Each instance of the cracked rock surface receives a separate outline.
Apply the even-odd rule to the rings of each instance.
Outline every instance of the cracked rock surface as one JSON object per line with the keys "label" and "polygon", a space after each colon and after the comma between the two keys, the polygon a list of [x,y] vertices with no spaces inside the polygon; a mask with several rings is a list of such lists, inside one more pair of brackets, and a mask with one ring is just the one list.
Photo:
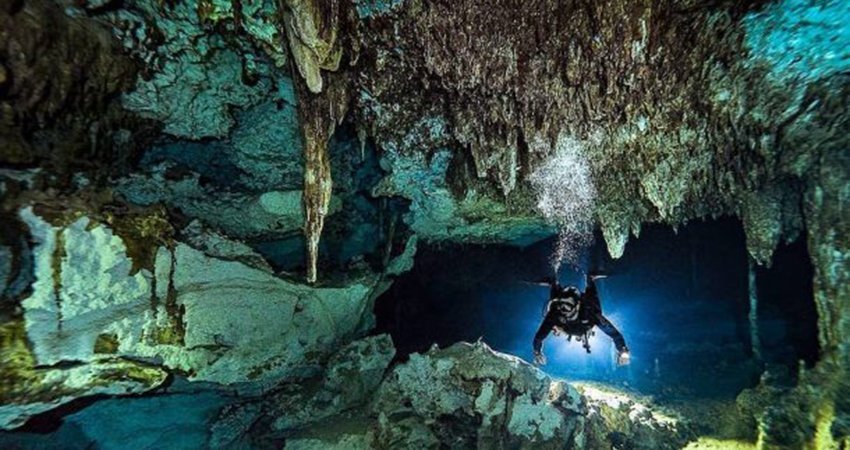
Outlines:
{"label": "cracked rock surface", "polygon": [[[411,266],[418,244],[450,242],[527,245],[555,233],[568,217],[544,217],[532,176],[567,146],[588,170],[586,211],[592,226],[600,228],[610,254],[618,258],[647,222],[679,226],[692,220],[728,215],[740,219],[752,263],[770,266],[776,247],[803,236],[811,259],[820,353],[816,367],[800,371],[798,385],[777,391],[764,384],[740,397],[764,444],[778,448],[840,448],[848,446],[850,347],[850,45],[850,4],[842,0],[601,0],[179,0],[104,1],[20,0],[0,3],[0,282],[1,428],[14,428],[33,416],[85,396],[151,393],[171,375],[245,395],[219,415],[217,399],[197,409],[195,425],[216,422],[220,442],[238,442],[260,428],[264,445],[296,448],[471,447],[623,446],[605,431],[622,428],[633,446],[677,447],[687,432],[610,393],[577,389],[480,345],[461,344],[394,363],[387,337],[360,339],[373,328],[372,299]],[[269,391],[277,405],[254,398]]]}

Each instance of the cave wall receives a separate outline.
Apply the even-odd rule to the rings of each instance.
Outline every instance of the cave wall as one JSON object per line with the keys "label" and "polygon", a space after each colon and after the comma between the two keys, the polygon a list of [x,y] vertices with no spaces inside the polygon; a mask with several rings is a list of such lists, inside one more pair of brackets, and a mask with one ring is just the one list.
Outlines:
{"label": "cave wall", "polygon": [[[519,218],[533,210],[533,196],[522,182],[565,141],[579,147],[591,166],[598,195],[595,212],[612,256],[621,256],[629,235],[639,233],[642,222],[677,224],[699,217],[729,214],[742,218],[751,257],[767,265],[778,242],[792,240],[805,229],[815,271],[815,299],[818,311],[822,360],[811,380],[818,394],[797,393],[806,400],[793,437],[784,436],[778,416],[801,406],[778,406],[764,418],[765,443],[793,446],[830,434],[843,435],[832,415],[836,389],[846,393],[847,341],[847,156],[847,33],[842,24],[850,15],[847,5],[840,2],[712,2],[510,2],[493,0],[482,15],[480,2],[407,2],[392,17],[370,20],[359,78],[362,87],[357,109],[386,152],[414,158],[443,158],[450,187],[444,222],[503,223],[505,214]],[[507,206],[476,217],[455,206],[480,196]],[[447,234],[437,227],[417,226],[415,214],[412,225],[422,235],[444,240]],[[413,201],[412,213],[436,216]],[[480,237],[459,232],[453,238],[474,242]],[[822,431],[804,424],[816,417]]]}
{"label": "cave wall", "polygon": [[7,1],[0,6],[0,111],[0,159],[4,166],[24,167],[38,165],[45,165],[58,180],[67,184],[74,172],[84,171],[103,175],[128,169],[133,159],[145,146],[157,129],[156,125],[128,112],[121,107],[120,95],[131,89],[142,64],[122,51],[120,45],[106,29],[92,26],[86,21],[67,16],[60,6],[48,1]]}
{"label": "cave wall", "polygon": [[[31,245],[7,244],[15,268],[32,266],[36,283],[4,300],[4,351],[28,368],[41,345],[65,346],[70,338],[86,349],[101,328],[45,340],[26,313],[56,314],[59,307],[46,300],[28,311],[42,293],[76,286],[59,268],[77,256],[91,262],[90,271],[107,264],[117,275],[103,290],[133,284],[136,293],[108,303],[107,311],[128,303],[140,308],[164,285],[151,281],[173,255],[195,254],[205,268],[233,262],[275,288],[317,295],[324,287],[307,288],[272,271],[250,245],[302,235],[308,281],[336,283],[321,258],[323,238],[366,240],[377,229],[376,245],[347,259],[384,283],[393,256],[399,268],[409,267],[416,240],[526,244],[552,234],[556,228],[539,214],[529,176],[563,147],[575,151],[589,165],[596,194],[593,215],[612,256],[621,256],[629,238],[649,222],[676,225],[701,217],[729,214],[742,218],[752,259],[767,265],[776,246],[805,232],[813,265],[821,360],[795,393],[804,413],[791,438],[780,418],[794,415],[785,403],[761,415],[766,443],[788,446],[846,436],[847,405],[835,400],[845,394],[850,351],[850,222],[848,218],[850,61],[847,2],[646,0],[593,2],[473,0],[314,1],[306,0],[83,2],[24,0],[4,3],[0,9],[0,157],[3,163],[3,229],[34,237]],[[156,208],[166,227],[137,222],[123,238],[109,218],[140,208]],[[55,238],[68,235],[110,246],[108,263]],[[72,220],[45,225],[20,212],[39,204]],[[379,159],[379,179],[367,187],[355,181],[370,153]],[[210,325],[203,320],[182,325],[187,336]],[[140,236],[157,243],[138,253],[132,246]],[[206,335],[193,351],[215,353]],[[356,131],[343,143],[334,140],[342,127]],[[336,213],[351,225],[326,227]],[[51,239],[37,240],[33,228],[50,230]],[[172,305],[194,304],[178,294]],[[22,382],[42,379],[24,372]]]}

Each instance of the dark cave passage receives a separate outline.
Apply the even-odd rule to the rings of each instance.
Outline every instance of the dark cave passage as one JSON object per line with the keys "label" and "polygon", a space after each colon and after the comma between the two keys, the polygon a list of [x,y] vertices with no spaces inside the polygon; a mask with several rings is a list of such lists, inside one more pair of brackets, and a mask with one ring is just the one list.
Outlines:
{"label": "dark cave passage", "polygon": [[[622,258],[611,260],[599,236],[584,258],[587,267],[596,266],[612,275],[599,283],[604,314],[623,332],[634,357],[630,366],[616,368],[611,340],[597,329],[591,341],[592,353],[587,356],[579,343],[550,335],[543,346],[550,362],[544,369],[552,375],[572,379],[625,383],[649,393],[729,397],[756,383],[760,368],[751,354],[748,315],[748,266],[743,232],[737,220],[726,218],[707,222],[693,222],[676,232],[665,226],[649,226],[629,242]],[[545,240],[525,248],[497,246],[421,245],[413,271],[400,279],[377,302],[378,331],[392,334],[400,359],[413,352],[426,351],[434,342],[442,347],[458,341],[482,340],[495,349],[531,360],[531,340],[540,322],[548,293],[546,288],[526,283],[547,276],[552,240]],[[812,270],[804,241],[799,240],[778,250],[771,268],[756,268],[759,301],[758,316],[764,366],[790,381],[800,359],[811,365],[817,358],[817,326],[811,286]],[[570,267],[561,272],[561,282],[585,288],[582,277]]]}

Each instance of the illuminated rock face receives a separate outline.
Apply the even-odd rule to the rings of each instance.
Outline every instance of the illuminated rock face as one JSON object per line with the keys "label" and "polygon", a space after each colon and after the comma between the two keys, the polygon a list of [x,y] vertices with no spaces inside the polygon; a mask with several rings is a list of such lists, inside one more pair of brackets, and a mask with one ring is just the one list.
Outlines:
{"label": "illuminated rock face", "polygon": [[109,340],[114,342],[110,351],[115,356],[161,358],[165,367],[187,373],[190,379],[226,384],[277,380],[309,374],[321,357],[341,342],[352,339],[370,328],[373,322],[371,304],[379,284],[376,275],[367,272],[344,287],[315,289],[289,283],[268,272],[234,262],[213,258],[184,244],[174,243],[173,248],[159,247],[152,267],[132,272],[133,265],[122,239],[106,226],[84,217],[65,227],[54,227],[33,214],[30,209],[21,214],[31,228],[37,244],[34,250],[37,281],[33,284],[33,293],[23,302],[25,325],[38,364],[51,365],[66,361],[90,361],[99,354],[98,341]]}
{"label": "illuminated rock face", "polygon": [[[483,344],[461,344],[442,350],[433,350],[424,355],[414,354],[407,363],[397,366],[389,375],[377,393],[373,409],[379,418],[378,436],[387,444],[408,447],[430,447],[462,441],[465,448],[562,448],[582,444],[585,406],[579,393],[567,383],[554,381],[519,359],[496,353]],[[443,421],[450,416],[450,422]]]}
{"label": "illuminated rock face", "polygon": [[[674,419],[663,415],[626,394],[584,386],[578,390],[567,382],[554,380],[522,360],[492,350],[484,344],[459,343],[447,348],[411,355],[409,361],[387,368],[394,351],[387,335],[362,339],[347,346],[329,360],[327,372],[314,384],[284,386],[263,398],[225,409],[213,427],[212,445],[261,445],[264,433],[286,439],[287,445],[296,448],[376,449],[381,448],[433,448],[452,445],[463,448],[607,448],[624,445],[637,449],[682,448],[690,433]],[[262,423],[263,419],[271,422],[271,430],[249,429],[244,425]]]}
{"label": "illuminated rock face", "polygon": [[[825,9],[788,1],[762,10],[756,4],[731,7],[686,6],[668,2],[526,2],[520,5],[495,0],[482,6],[479,2],[406,2],[390,20],[371,20],[362,64],[358,109],[378,143],[397,156],[387,159],[391,173],[420,155],[450,149],[445,178],[452,187],[449,198],[435,197],[448,227],[467,215],[455,205],[471,195],[511,207],[493,214],[481,213],[474,227],[500,223],[508,216],[520,218],[534,210],[524,182],[553,153],[560,135],[581,143],[599,194],[595,212],[613,256],[621,255],[630,233],[639,233],[641,222],[660,221],[674,225],[696,217],[731,214],[743,217],[754,258],[767,262],[777,242],[796,236],[802,225],[801,192],[812,174],[811,156],[825,151],[807,138],[814,130],[842,141],[846,122],[836,108],[843,97],[842,82],[831,78],[837,67],[846,67],[847,53],[840,44],[831,51],[829,71],[804,58],[792,59],[780,43],[792,27],[784,15],[814,17],[806,24],[804,41],[789,44],[793,53],[827,30],[839,30],[834,18],[847,16],[846,7],[831,1]],[[431,211],[437,207],[416,206],[416,197],[400,188],[394,191],[415,201],[412,211]],[[455,239],[477,240],[475,235],[456,227]],[[447,238],[437,226],[422,229],[438,240]],[[772,72],[803,72],[804,76],[776,78]],[[834,127],[814,118],[826,114]],[[831,97],[828,105],[810,95]],[[767,43],[760,36],[776,35]],[[481,16],[478,7],[492,12]]]}
{"label": "illuminated rock face", "polygon": [[[799,422],[782,420],[786,405],[755,413],[764,425],[766,443],[795,448],[826,436],[846,436],[848,356],[850,352],[850,230],[848,184],[850,173],[849,5],[844,0],[765,2],[485,0],[294,0],[85,2],[21,0],[0,7],[0,157],[5,164],[43,170],[26,184],[5,179],[0,193],[7,213],[16,214],[33,190],[48,194],[80,188],[120,194],[108,208],[164,204],[171,222],[198,220],[217,235],[174,236],[153,232],[144,261],[135,259],[132,243],[92,214],[55,226],[33,213],[24,214],[35,244],[32,293],[16,285],[5,309],[24,312],[2,323],[25,329],[30,349],[19,332],[4,334],[4,351],[15,347],[16,379],[51,387],[29,371],[48,370],[62,387],[75,369],[89,377],[78,389],[32,400],[34,412],[78,396],[113,390],[94,385],[114,356],[161,358],[164,367],[185,372],[192,380],[267,383],[316,370],[334,347],[367,330],[371,295],[383,285],[372,271],[339,287],[310,288],[275,276],[265,259],[232,239],[279,239],[303,231],[307,247],[307,280],[323,280],[318,256],[330,214],[352,212],[344,171],[328,151],[341,123],[348,120],[364,147],[377,147],[381,171],[368,194],[404,204],[402,241],[409,243],[392,274],[409,266],[417,240],[525,244],[556,231],[540,214],[530,177],[550,161],[563,138],[579,148],[596,192],[589,216],[601,228],[611,255],[622,255],[629,238],[649,221],[676,225],[704,216],[733,215],[742,219],[752,259],[767,265],[777,245],[805,232],[815,272],[822,364],[802,376],[796,396],[807,412]],[[517,417],[539,417],[541,434],[573,425],[540,403],[539,387],[524,385]],[[383,434],[345,437],[340,445],[359,445],[394,435],[421,442],[444,439],[428,427],[386,420]],[[192,174],[173,164],[133,166],[140,150],[157,140],[149,153],[194,151],[208,161]],[[402,375],[419,368],[448,384],[442,365],[455,359],[424,356],[396,370]],[[536,440],[520,423],[506,421],[501,429],[518,442]],[[129,388],[139,393],[160,383],[158,368]],[[405,397],[407,388],[388,381],[381,395]],[[30,367],[70,361],[84,364],[77,369]],[[390,257],[394,244],[374,236]],[[13,264],[0,265],[3,278],[11,276]],[[376,218],[368,230],[391,228]],[[424,405],[415,414],[434,414]],[[121,178],[106,178],[120,168]]]}
{"label": "illuminated rock face", "polygon": [[609,448],[623,445],[638,449],[680,448],[690,438],[690,431],[673,418],[665,416],[627,394],[596,389],[589,386],[576,387],[563,381],[554,380],[522,360],[493,351],[483,343],[459,343],[445,349],[434,349],[424,354],[413,354],[408,362],[395,367],[388,375],[378,391],[371,411],[378,416],[378,444],[417,447],[462,443],[463,448]]}
{"label": "illuminated rock face", "polygon": [[[665,416],[624,393],[583,386],[578,390],[567,382],[554,380],[522,360],[492,350],[484,344],[459,343],[447,348],[411,355],[409,361],[387,369],[392,347],[385,335],[358,341],[345,348],[328,362],[328,373],[318,389],[300,386],[286,387],[267,398],[226,410],[213,429],[216,444],[240,442],[244,445],[256,444],[262,433],[255,428],[253,436],[233,426],[265,415],[274,418],[273,427],[293,448],[429,448],[452,445],[464,448],[611,448],[626,443],[637,449],[680,448],[688,440],[689,431],[672,418]],[[343,394],[329,395],[339,383],[352,387]]]}
{"label": "illuminated rock face", "polygon": [[[416,228],[418,217],[438,218],[418,232],[433,239],[477,240],[468,227],[456,227],[452,236],[442,231],[466,219],[458,204],[473,195],[510,208],[491,207],[471,222],[478,228],[535,215],[525,179],[551,157],[557,136],[566,135],[582,145],[597,191],[595,215],[612,256],[621,256],[630,234],[639,234],[642,222],[663,222],[674,226],[695,218],[728,214],[742,218],[751,257],[768,265],[776,245],[806,232],[815,272],[815,300],[818,306],[822,364],[801,383],[800,398],[812,385],[817,393],[808,396],[809,417],[823,416],[846,389],[850,312],[848,195],[842,195],[850,182],[850,115],[847,70],[850,66],[846,22],[850,14],[846,2],[827,1],[820,4],[792,1],[701,4],[669,2],[560,2],[448,1],[422,2],[413,0],[393,11],[392,19],[372,20],[367,25],[357,109],[372,135],[387,151],[388,180],[420,159],[441,162],[445,175],[428,184],[444,188],[428,198],[390,185],[383,191],[412,199],[409,221]],[[811,420],[784,430],[775,410],[766,440],[792,449],[816,438]],[[837,429],[835,440],[848,434]],[[846,405],[836,415],[847,417]],[[538,139],[550,145],[532,145]]]}
{"label": "illuminated rock face", "polygon": [[[128,243],[108,226],[84,216],[67,225],[53,226],[27,208],[20,215],[32,233],[35,278],[31,293],[22,303],[21,333],[4,332],[3,364],[13,370],[13,388],[3,393],[21,404],[3,409],[3,427],[20,425],[20,418],[50,408],[77,397],[98,394],[136,393],[156,386],[164,380],[167,371],[185,374],[191,380],[212,382],[226,385],[250,383],[256,388],[265,389],[281,380],[307,377],[319,371],[320,363],[341,344],[360,336],[373,326],[372,301],[383,285],[376,274],[366,271],[339,287],[312,288],[288,282],[273,275],[267,268],[252,268],[240,262],[214,258],[179,242],[157,250],[151,267],[136,268],[127,250]],[[120,358],[160,360],[150,368]],[[226,256],[251,256],[245,249],[231,248]],[[225,251],[221,237],[216,247],[221,255]],[[26,392],[45,392],[28,399]],[[31,344],[18,348],[19,341]]]}

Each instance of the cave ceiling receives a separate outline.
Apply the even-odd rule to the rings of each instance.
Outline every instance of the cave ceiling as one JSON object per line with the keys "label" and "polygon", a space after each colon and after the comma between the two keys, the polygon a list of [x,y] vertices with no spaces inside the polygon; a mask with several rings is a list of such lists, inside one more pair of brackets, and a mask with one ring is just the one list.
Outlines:
{"label": "cave ceiling", "polygon": [[[371,330],[373,299],[412,266],[418,242],[529,244],[585,220],[601,230],[610,254],[618,258],[647,222],[679,227],[690,221],[729,215],[741,220],[752,262],[769,265],[777,245],[802,237],[812,261],[821,361],[809,373],[801,369],[799,386],[782,409],[761,405],[760,428],[773,440],[788,417],[804,413],[800,435],[815,443],[817,423],[846,423],[850,342],[850,31],[850,2],[843,0],[135,0],[18,0],[0,2],[0,216],[4,255],[0,335],[4,377],[13,380],[0,393],[14,414],[3,416],[3,428],[81,396],[115,393],[114,374],[133,373],[122,392],[145,393],[166,381],[166,370],[215,383],[277,382],[313,369],[336,348]],[[120,358],[165,358],[150,371]],[[581,206],[559,204],[578,184]],[[246,319],[231,312],[234,296],[242,301]],[[101,284],[87,269],[116,275]],[[280,269],[281,259],[297,268],[297,274]],[[561,193],[541,199],[541,187]],[[284,341],[270,330],[287,329]]]}

